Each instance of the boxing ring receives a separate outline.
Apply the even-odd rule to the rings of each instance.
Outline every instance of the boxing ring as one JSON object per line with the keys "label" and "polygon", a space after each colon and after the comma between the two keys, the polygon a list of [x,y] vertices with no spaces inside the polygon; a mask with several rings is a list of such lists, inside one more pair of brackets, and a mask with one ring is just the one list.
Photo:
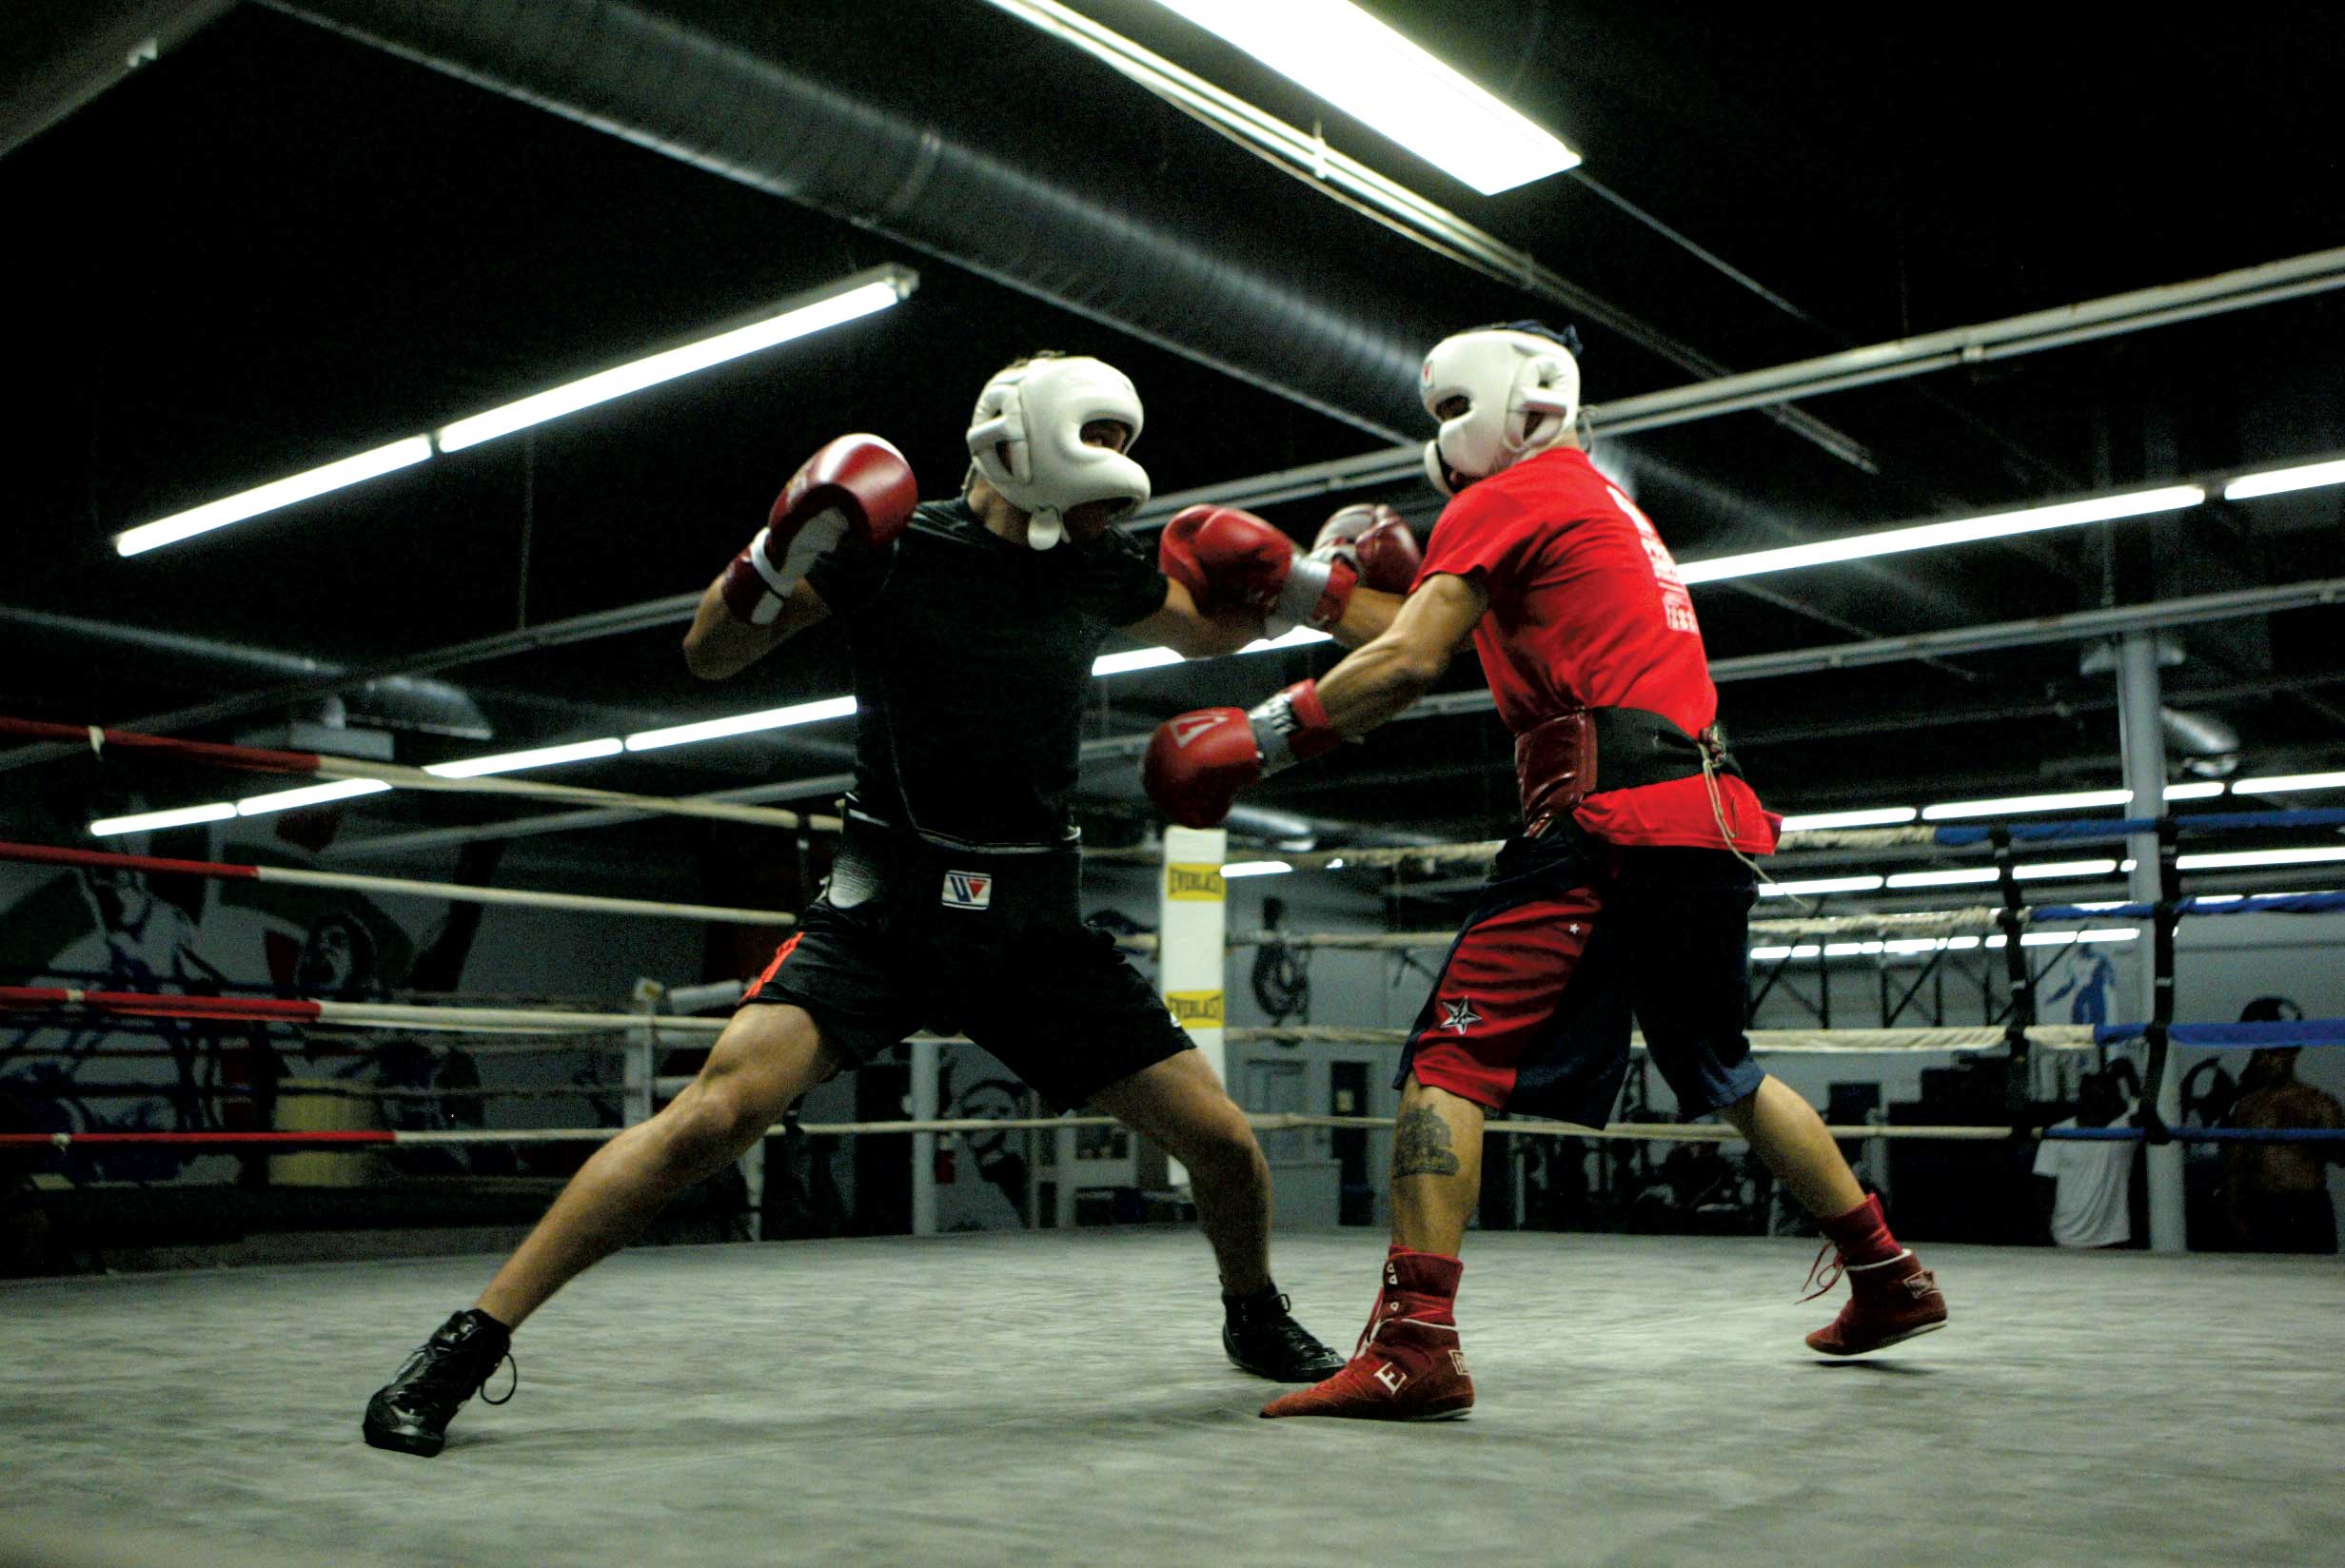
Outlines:
{"label": "boxing ring", "polygon": [[[1474,1561],[1877,1563],[1910,1552],[1951,1562],[2316,1562],[2345,1523],[2334,1475],[2345,1337],[2334,1263],[1933,1246],[1960,1330],[1875,1362],[1819,1362],[1797,1341],[1819,1317],[1790,1301],[1811,1246],[1791,1240],[1481,1234],[1472,1244],[1461,1303],[1482,1399],[1471,1420],[1432,1429],[1255,1420],[1267,1386],[1221,1362],[1211,1270],[1193,1235],[1113,1230],[636,1249],[601,1265],[544,1308],[519,1344],[521,1398],[498,1411],[468,1408],[431,1464],[361,1446],[355,1415],[393,1352],[479,1285],[483,1259],[298,1266],[0,1284],[0,1343],[12,1375],[0,1380],[0,1518],[44,1524],[91,1554],[118,1529],[155,1539],[153,1561],[508,1563],[1272,1562],[1341,1568],[1445,1555]],[[1277,1265],[1304,1321],[1347,1341],[1368,1306],[1370,1234],[1281,1236]],[[1433,1521],[1433,1544],[1395,1540],[1409,1519]]]}
{"label": "boxing ring", "polygon": [[[1189,1225],[1078,1225],[1079,1183],[1128,1169],[1078,1147],[1106,1118],[937,1115],[935,1065],[966,1042],[920,1036],[902,1118],[785,1121],[775,1147],[818,1152],[875,1136],[909,1145],[916,1229],[932,1228],[938,1156],[974,1139],[1024,1138],[1035,1189],[1024,1232],[636,1247],[589,1271],[533,1320],[519,1347],[525,1400],[462,1418],[421,1491],[416,1462],[360,1445],[355,1412],[397,1348],[481,1284],[484,1258],[431,1257],[0,1282],[0,1367],[1,1423],[0,1511],[51,1560],[574,1562],[1245,1561],[1352,1564],[1464,1552],[1538,1560],[1792,1559],[1875,1564],[1892,1539],[1960,1559],[2304,1562],[2345,1526],[2332,1454],[2345,1390],[2303,1372],[2345,1354],[2335,1260],[1921,1245],[1948,1288],[1960,1331],[1876,1362],[1819,1362],[1798,1342],[1819,1312],[1793,1300],[1812,1238],[1481,1231],[1470,1247],[1463,1297],[1481,1400],[1472,1420],[1443,1431],[1255,1421],[1266,1387],[1222,1362],[1208,1254]],[[1872,1026],[1754,1030],[1762,1056],[1999,1063],[2014,1086],[2009,1118],[1967,1126],[1835,1125],[1849,1145],[2023,1149],[2049,1136],[2216,1147],[2249,1135],[2155,1115],[2167,1052],[2345,1044],[2345,1020],[2253,1025],[2040,1023],[2034,955],[2124,931],[2171,983],[2178,924],[2238,913],[2329,913],[2345,896],[2315,892],[2185,895],[2179,844],[2199,817],[1827,833],[1788,841],[1779,875],[1793,884],[1835,855],[1886,851],[1984,867],[1983,902],[1946,910],[1781,913],[1771,898],[1753,926],[1758,988],[1845,964],[1925,967],[1973,957],[1999,977],[1976,1025],[1920,1018],[1912,982]],[[594,1064],[592,1083],[421,1090],[341,1083],[362,1114],[467,1100],[483,1125],[283,1129],[260,1125],[261,1086],[208,1085],[209,1125],[172,1130],[21,1129],[0,1134],[0,1162],[52,1173],[124,1155],[209,1160],[567,1149],[574,1160],[681,1088],[671,1056],[711,1042],[740,985],[641,986],[628,998],[528,1004],[452,993],[390,1000],[122,991],[50,973],[0,987],[0,1021],[67,1026],[126,1063],[168,1058],[136,1031],[195,1022],[358,1053],[388,1037],[423,1051]],[[1217,1062],[1232,1049],[1341,1042],[1390,1055],[1401,1031],[1321,1025],[1231,1026],[1223,995],[1232,956],[1269,949],[1399,954],[1446,947],[1449,931],[1229,931],[1221,837],[1173,831],[1154,853],[1161,933],[1123,938]],[[0,859],[229,882],[316,877],[324,888],[604,915],[788,929],[793,913],[15,844]],[[2030,904],[2025,845],[2141,836],[2161,841],[2165,895],[2146,903]],[[1357,1323],[1378,1232],[1279,1231],[1274,1264],[1303,1321],[1340,1344]],[[2145,1126],[2047,1129],[2027,1111],[2030,1064],[2142,1056]],[[1502,1147],[1665,1149],[1731,1143],[1730,1128],[1627,1116],[1605,1128],[1496,1119]],[[1298,872],[1392,877],[1477,866],[1490,844],[1289,856]],[[1254,1110],[1265,1134],[1374,1134],[1387,1118]],[[2224,813],[2224,834],[2335,824],[2345,813]],[[1395,1519],[1439,1520],[1437,1541],[1395,1543]],[[605,1126],[563,1121],[581,1102],[615,1112]],[[2263,1329],[2230,1331],[2249,1300]]]}

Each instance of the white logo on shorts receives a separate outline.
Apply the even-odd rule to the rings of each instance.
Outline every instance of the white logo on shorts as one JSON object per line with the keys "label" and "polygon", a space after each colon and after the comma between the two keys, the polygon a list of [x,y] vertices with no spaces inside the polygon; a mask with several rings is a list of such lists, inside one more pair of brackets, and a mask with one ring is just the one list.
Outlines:
{"label": "white logo on shorts", "polygon": [[1472,1026],[1482,1021],[1482,1016],[1472,1010],[1471,999],[1468,997],[1453,1003],[1442,1003],[1446,1015],[1440,1028],[1453,1030],[1463,1035],[1468,1032]]}
{"label": "white logo on shorts", "polygon": [[989,908],[995,879],[988,873],[955,871],[947,871],[944,881],[942,902],[945,908],[983,911]]}

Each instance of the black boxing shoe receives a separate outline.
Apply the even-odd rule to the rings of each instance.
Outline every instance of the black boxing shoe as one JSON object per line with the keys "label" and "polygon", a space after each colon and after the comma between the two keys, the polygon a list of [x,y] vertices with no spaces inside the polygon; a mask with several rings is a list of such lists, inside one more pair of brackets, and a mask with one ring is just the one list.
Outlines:
{"label": "black boxing shoe", "polygon": [[1342,1369],[1345,1359],[1319,1341],[1291,1316],[1289,1299],[1272,1283],[1245,1297],[1224,1297],[1225,1320],[1222,1336],[1225,1351],[1234,1366],[1259,1377],[1286,1383],[1316,1383]]}
{"label": "black boxing shoe", "polygon": [[369,1399],[363,1423],[365,1440],[369,1446],[424,1457],[436,1456],[444,1445],[446,1426],[464,1401],[481,1392],[486,1404],[509,1402],[518,1384],[518,1365],[514,1363],[514,1382],[503,1399],[491,1400],[482,1391],[499,1365],[510,1362],[510,1333],[502,1323],[477,1308],[457,1312],[408,1357],[392,1380]]}

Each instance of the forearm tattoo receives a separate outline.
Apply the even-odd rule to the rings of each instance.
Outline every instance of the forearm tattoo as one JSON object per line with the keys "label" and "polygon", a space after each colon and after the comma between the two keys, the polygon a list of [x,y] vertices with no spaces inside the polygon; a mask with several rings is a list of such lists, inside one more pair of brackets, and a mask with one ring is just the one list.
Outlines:
{"label": "forearm tattoo", "polygon": [[1462,1167],[1452,1146],[1449,1128],[1432,1108],[1422,1107],[1401,1113],[1395,1124],[1392,1172],[1393,1179],[1418,1175],[1455,1176]]}

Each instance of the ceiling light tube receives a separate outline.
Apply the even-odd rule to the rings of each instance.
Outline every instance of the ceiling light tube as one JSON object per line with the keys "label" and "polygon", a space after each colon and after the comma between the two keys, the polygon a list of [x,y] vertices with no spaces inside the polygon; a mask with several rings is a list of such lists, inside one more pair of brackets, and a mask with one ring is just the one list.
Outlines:
{"label": "ceiling light tube", "polygon": [[1759,890],[1762,896],[1780,897],[1878,891],[1883,886],[1883,878],[1876,873],[1783,882],[1769,881],[1762,883]]}
{"label": "ceiling light tube", "polygon": [[430,441],[426,437],[416,436],[280,480],[124,531],[114,541],[119,556],[128,558],[424,461],[433,456]]}
{"label": "ceiling light tube", "polygon": [[1094,678],[1181,663],[1182,656],[1169,647],[1153,646],[1103,655],[1094,659],[1091,672]]}
{"label": "ceiling light tube", "polygon": [[360,778],[339,780],[241,799],[234,804],[234,815],[249,817],[289,810],[296,810],[386,792],[392,787],[381,780]]}
{"label": "ceiling light tube", "polygon": [[1487,196],[1576,167],[1582,158],[1563,142],[1384,23],[1345,0],[1160,0],[1161,4],[1251,56]]}
{"label": "ceiling light tube", "polygon": [[1226,879],[1291,872],[1292,867],[1289,862],[1272,860],[1227,863],[1220,868],[1223,875]]}
{"label": "ceiling light tube", "polygon": [[[2195,781],[2171,783],[2164,787],[2163,798],[2167,801],[2200,799],[2219,796],[2225,793],[2226,785],[2220,780]],[[2345,782],[2345,774],[2339,774],[2340,782]]]}
{"label": "ceiling light tube", "polygon": [[2074,861],[2021,865],[2015,868],[2015,880],[2032,880],[2110,875],[2118,872],[2118,862],[2114,859],[2086,859]]}
{"label": "ceiling light tube", "polygon": [[1885,886],[1891,890],[1983,884],[1995,881],[1998,873],[1991,868],[1978,867],[1893,873],[1886,878]]}
{"label": "ceiling light tube", "polygon": [[860,275],[759,322],[610,368],[442,427],[435,438],[442,452],[458,451],[889,308],[910,292],[917,278],[907,269],[892,266],[877,269],[882,276]]}
{"label": "ceiling light tube", "polygon": [[2232,480],[2225,485],[2222,495],[2225,500],[2239,500],[2345,482],[2345,460],[2336,460],[2246,475]]}
{"label": "ceiling light tube", "polygon": [[169,829],[230,819],[237,815],[234,804],[219,802],[189,807],[151,812],[91,821],[86,830],[93,836],[108,836]]}
{"label": "ceiling light tube", "polygon": [[2133,793],[2123,788],[2038,794],[1935,804],[1922,808],[1922,819],[1933,822],[1970,817],[1991,817],[2102,807],[2130,806]]}
{"label": "ceiling light tube", "polygon": [[2204,502],[2207,492],[2197,485],[2178,485],[2112,496],[2091,498],[1991,515],[1872,532],[1808,543],[1681,563],[1681,576],[1687,584],[1705,583],[2118,519],[2188,508]]}
{"label": "ceiling light tube", "polygon": [[2306,848],[2185,854],[2178,857],[2178,869],[2185,872],[2325,863],[2345,861],[2345,847],[2334,848]]}
{"label": "ceiling light tube", "polygon": [[2257,776],[2235,781],[2231,787],[2235,794],[2270,794],[2345,788],[2345,772]]}
{"label": "ceiling light tube", "polygon": [[625,744],[615,736],[428,765],[422,771],[444,778],[470,778],[614,756],[625,751]]}
{"label": "ceiling light tube", "polygon": [[1787,815],[1782,819],[1782,830],[1788,833],[1909,824],[1920,814],[1911,807],[1860,809]]}
{"label": "ceiling light tube", "polygon": [[727,737],[849,716],[857,710],[854,696],[842,696],[633,734],[624,738],[625,751],[632,753]]}

